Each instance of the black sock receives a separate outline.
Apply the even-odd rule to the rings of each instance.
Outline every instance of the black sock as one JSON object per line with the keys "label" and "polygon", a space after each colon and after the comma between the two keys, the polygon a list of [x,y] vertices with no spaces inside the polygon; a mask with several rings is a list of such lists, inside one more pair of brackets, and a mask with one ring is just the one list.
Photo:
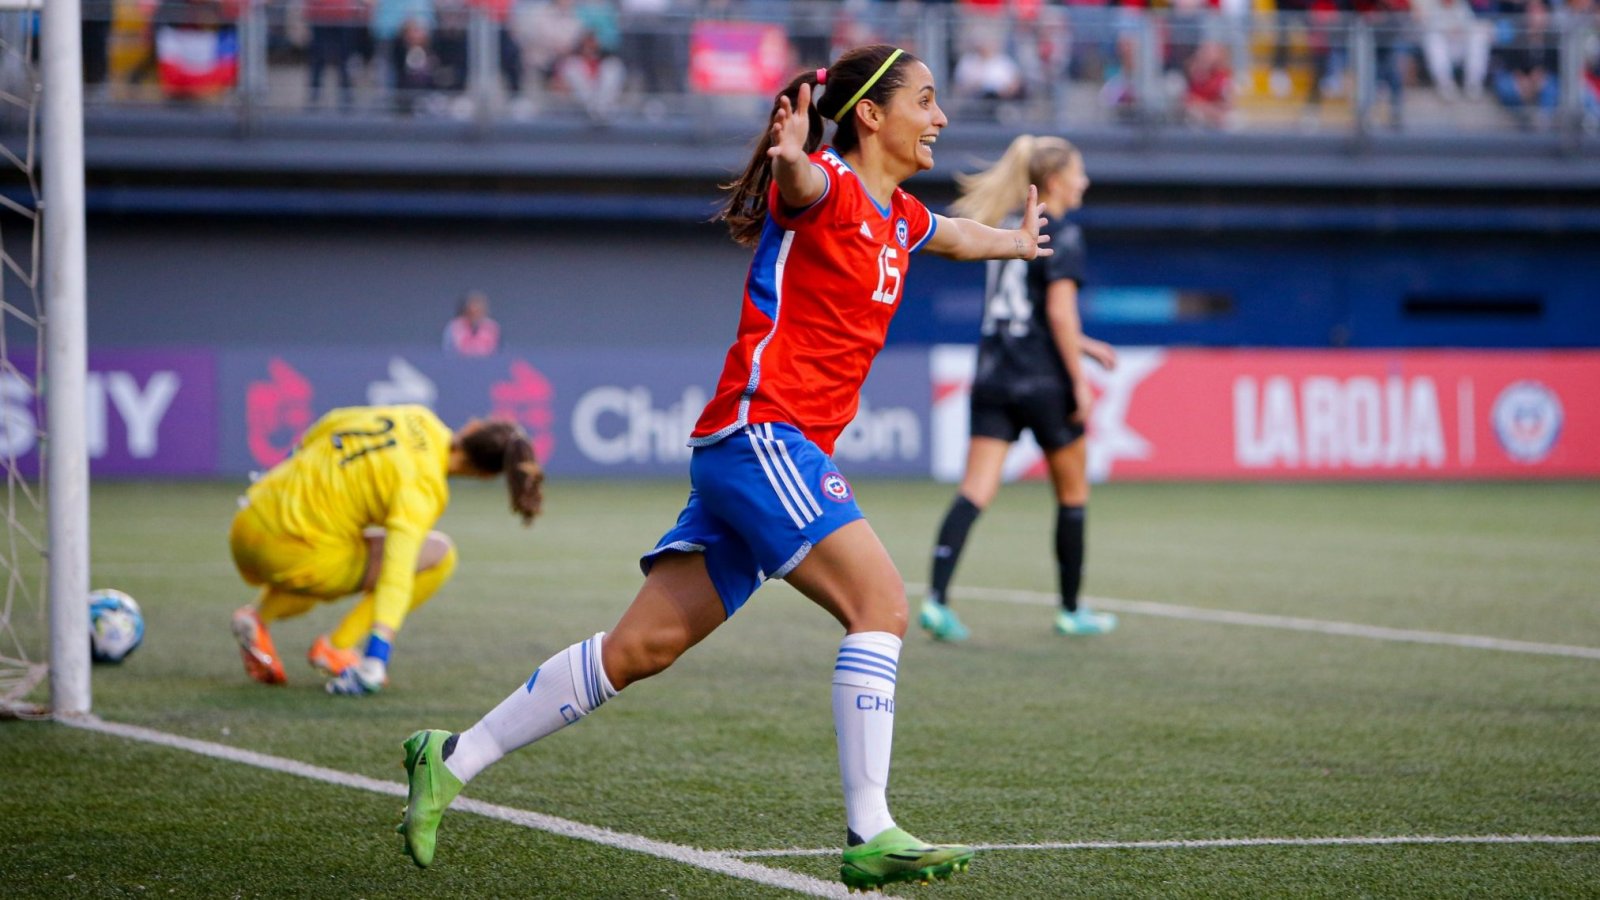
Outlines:
{"label": "black sock", "polygon": [[1055,537],[1061,601],[1062,608],[1068,612],[1075,612],[1078,607],[1078,597],[1081,584],[1085,542],[1085,507],[1060,505],[1057,512]]}
{"label": "black sock", "polygon": [[970,529],[982,510],[961,494],[957,494],[941,524],[933,554],[932,569],[930,584],[930,598],[943,605],[947,601],[946,593],[963,549]]}
{"label": "black sock", "polygon": [[459,737],[459,733],[452,733],[446,740],[442,746],[441,751],[441,760],[447,760],[453,754]]}

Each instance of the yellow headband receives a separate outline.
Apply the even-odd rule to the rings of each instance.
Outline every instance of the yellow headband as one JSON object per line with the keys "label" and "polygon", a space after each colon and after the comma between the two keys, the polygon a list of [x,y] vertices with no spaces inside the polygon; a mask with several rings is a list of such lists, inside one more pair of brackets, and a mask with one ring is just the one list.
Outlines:
{"label": "yellow headband", "polygon": [[888,57],[876,72],[844,106],[833,116],[833,120],[837,123],[862,100],[865,95],[904,51],[898,47]]}

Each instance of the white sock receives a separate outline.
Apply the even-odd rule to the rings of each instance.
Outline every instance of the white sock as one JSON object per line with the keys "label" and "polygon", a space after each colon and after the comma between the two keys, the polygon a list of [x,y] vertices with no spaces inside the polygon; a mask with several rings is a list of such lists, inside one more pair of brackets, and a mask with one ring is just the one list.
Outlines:
{"label": "white sock", "polygon": [[902,641],[885,631],[848,634],[841,643],[833,675],[832,702],[846,810],[848,829],[865,842],[896,824],[888,810],[886,794],[889,773],[893,732],[895,680]]}
{"label": "white sock", "polygon": [[602,632],[557,653],[539,667],[527,681],[469,729],[458,736],[454,750],[445,762],[446,768],[464,783],[510,752],[547,736],[587,715],[617,693],[606,676],[600,657],[603,636]]}

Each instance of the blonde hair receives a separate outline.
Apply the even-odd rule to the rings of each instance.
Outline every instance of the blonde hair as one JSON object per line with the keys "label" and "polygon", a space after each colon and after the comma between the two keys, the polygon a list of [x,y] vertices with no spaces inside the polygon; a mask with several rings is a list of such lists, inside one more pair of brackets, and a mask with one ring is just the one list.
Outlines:
{"label": "blonde hair", "polygon": [[1052,136],[1025,135],[1015,138],[1001,159],[978,173],[956,175],[962,194],[950,207],[952,213],[996,227],[1010,214],[1019,210],[1024,203],[1028,186],[1033,185],[1042,188],[1049,177],[1081,158],[1079,151],[1065,139]]}

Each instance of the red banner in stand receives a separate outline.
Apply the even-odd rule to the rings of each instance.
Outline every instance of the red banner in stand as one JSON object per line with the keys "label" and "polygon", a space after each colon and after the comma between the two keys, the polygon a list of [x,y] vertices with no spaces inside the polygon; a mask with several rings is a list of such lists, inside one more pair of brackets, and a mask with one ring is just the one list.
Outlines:
{"label": "red banner in stand", "polygon": [[[1223,351],[1128,348],[1113,372],[1089,368],[1097,399],[1090,425],[1089,466],[1096,479],[1375,479],[1600,477],[1600,353],[1589,351]],[[934,354],[935,435],[948,438],[956,429],[945,419],[958,415],[964,434],[971,353],[940,347]],[[1016,448],[1007,473],[1031,478],[1045,475],[1038,448],[1029,441]],[[934,474],[949,478],[949,460],[935,449]]]}
{"label": "red banner in stand", "polygon": [[694,24],[690,42],[690,84],[696,92],[709,94],[773,96],[786,85],[796,66],[785,29],[774,24],[710,21],[701,21]]}

